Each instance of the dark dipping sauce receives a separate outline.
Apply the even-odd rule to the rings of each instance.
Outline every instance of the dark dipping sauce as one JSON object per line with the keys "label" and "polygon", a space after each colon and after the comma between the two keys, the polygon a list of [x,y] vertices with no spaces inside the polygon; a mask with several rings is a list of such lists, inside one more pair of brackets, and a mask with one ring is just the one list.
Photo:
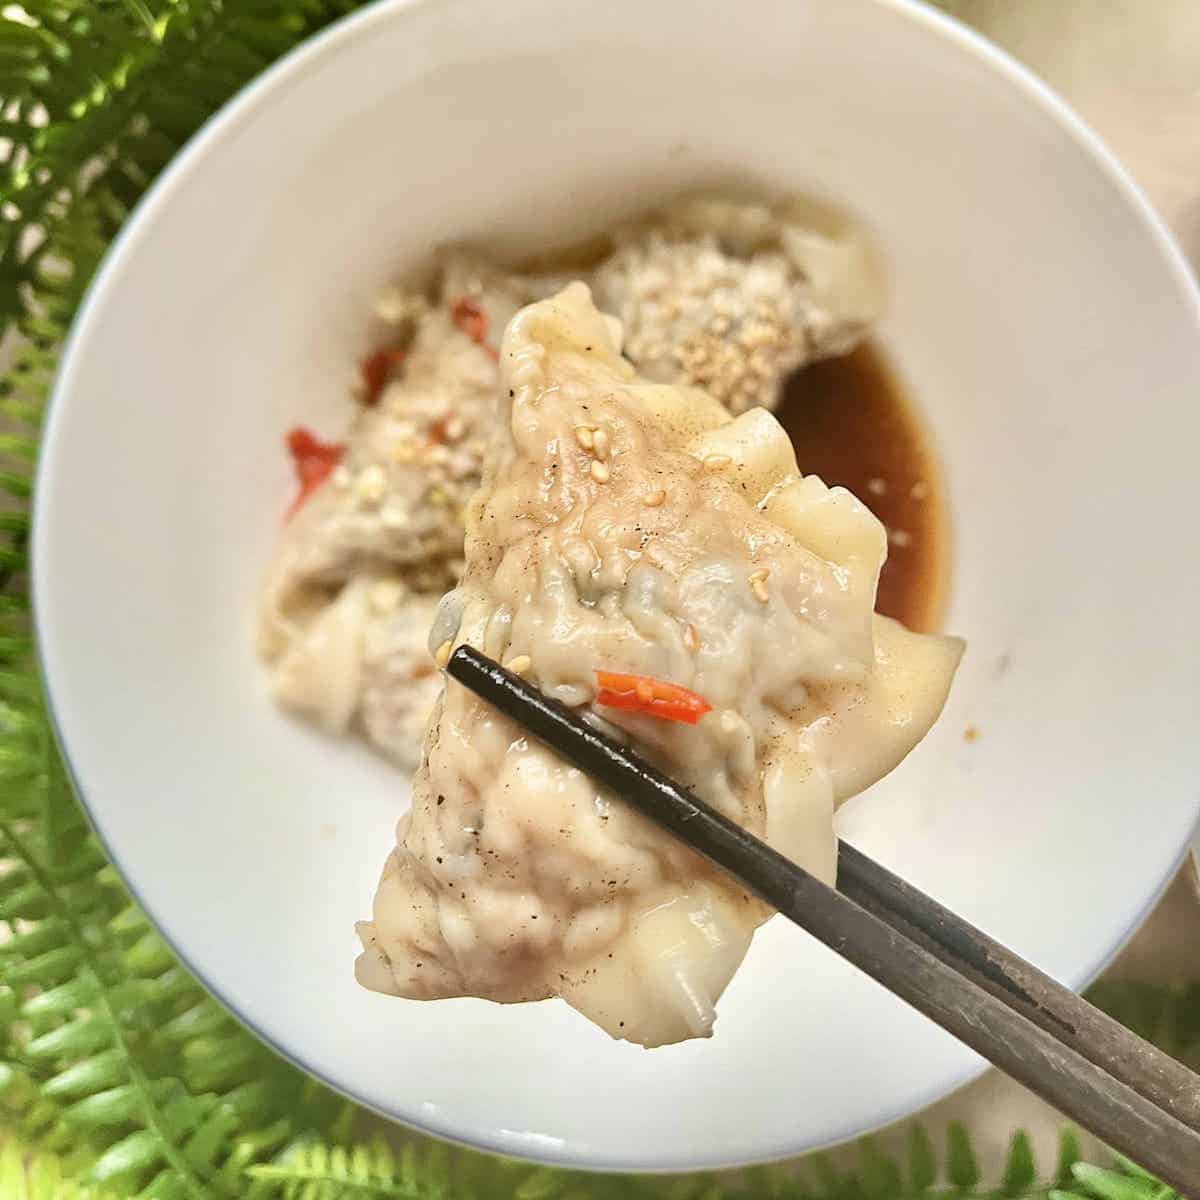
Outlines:
{"label": "dark dipping sauce", "polygon": [[948,564],[944,495],[939,472],[919,418],[879,349],[866,343],[847,356],[818,362],[795,374],[788,383],[776,415],[794,443],[801,472],[818,475],[827,485],[843,485],[871,509],[888,530],[888,555],[879,583],[876,609],[923,633],[940,627]]}

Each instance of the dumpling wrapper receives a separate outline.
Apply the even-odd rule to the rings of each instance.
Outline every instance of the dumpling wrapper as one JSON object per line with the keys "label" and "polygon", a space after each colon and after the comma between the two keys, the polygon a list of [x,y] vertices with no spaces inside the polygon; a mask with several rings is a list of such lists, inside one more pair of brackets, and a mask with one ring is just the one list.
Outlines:
{"label": "dumpling wrapper", "polygon": [[[956,639],[913,634],[872,612],[886,540],[878,520],[848,492],[799,475],[788,438],[772,417],[758,409],[734,419],[706,393],[640,380],[620,354],[618,325],[595,309],[586,286],[578,283],[517,313],[502,343],[501,414],[479,492],[469,510],[463,582],[445,601],[433,638],[469,643],[502,663],[528,656],[527,678],[632,741],[662,768],[827,882],[836,874],[835,805],[893,768],[926,732],[942,706],[963,645]],[[559,996],[612,1035],[651,1047],[711,1033],[718,999],[770,909],[452,681],[429,728],[410,813],[403,816],[375,898],[373,921],[360,923],[359,980],[370,988],[412,998],[475,996],[510,1002]],[[679,684],[705,697],[713,709],[694,726],[596,706],[596,669],[629,672]]]}

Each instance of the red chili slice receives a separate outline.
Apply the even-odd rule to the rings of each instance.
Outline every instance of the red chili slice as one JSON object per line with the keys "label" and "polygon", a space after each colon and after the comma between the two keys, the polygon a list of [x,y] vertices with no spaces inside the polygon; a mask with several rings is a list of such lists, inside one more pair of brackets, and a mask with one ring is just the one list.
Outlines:
{"label": "red chili slice", "polygon": [[364,359],[359,366],[364,390],[364,403],[368,406],[374,406],[378,401],[381,392],[391,376],[395,367],[402,363],[405,357],[405,351],[385,348],[376,351]]}
{"label": "red chili slice", "polygon": [[452,318],[462,331],[485,350],[497,362],[499,358],[498,352],[485,341],[489,326],[488,316],[478,302],[470,297],[464,296],[455,301],[451,309]]}
{"label": "red chili slice", "polygon": [[704,715],[712,710],[712,706],[701,696],[681,686],[647,676],[596,670],[595,674],[599,688],[596,703],[603,706],[641,713],[665,720],[694,724]]}
{"label": "red chili slice", "polygon": [[285,520],[290,519],[307,498],[329,475],[342,458],[345,448],[343,444],[323,443],[304,427],[297,427],[287,435],[286,444],[292,457],[299,488],[298,493],[285,514]]}
{"label": "red chili slice", "polygon": [[482,343],[487,333],[489,324],[487,315],[477,301],[470,297],[464,296],[455,301],[451,309],[452,318],[462,331],[475,342]]}

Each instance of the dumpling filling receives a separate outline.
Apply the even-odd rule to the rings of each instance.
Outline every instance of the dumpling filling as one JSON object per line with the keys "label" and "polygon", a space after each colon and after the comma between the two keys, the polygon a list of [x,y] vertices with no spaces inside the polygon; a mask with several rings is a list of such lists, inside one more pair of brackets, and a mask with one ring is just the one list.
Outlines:
{"label": "dumpling filling", "polygon": [[[520,310],[507,329],[500,354],[500,413],[485,458],[482,486],[468,507],[464,573],[435,618],[431,649],[442,662],[454,644],[469,643],[624,738],[712,804],[829,883],[836,871],[835,806],[893,768],[927,731],[943,705],[962,647],[957,639],[914,634],[872,611],[887,539],[877,519],[847,491],[799,474],[788,436],[762,408],[736,416],[704,391],[646,380],[621,355],[619,322],[598,312],[584,283]],[[412,998],[475,996],[510,1002],[558,996],[616,1037],[651,1047],[711,1033],[716,1004],[769,909],[452,681],[434,711],[407,813],[382,873],[371,922],[360,923],[359,980],[370,988]]]}

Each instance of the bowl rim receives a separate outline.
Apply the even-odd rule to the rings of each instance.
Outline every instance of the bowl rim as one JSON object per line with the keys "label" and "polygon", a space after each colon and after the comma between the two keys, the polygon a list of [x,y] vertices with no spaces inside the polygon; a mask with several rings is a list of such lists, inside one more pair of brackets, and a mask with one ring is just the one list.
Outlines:
{"label": "bowl rim", "polygon": [[[107,838],[97,809],[89,800],[61,728],[44,644],[49,640],[42,597],[52,590],[44,563],[47,552],[43,504],[53,472],[54,448],[66,405],[65,397],[77,389],[77,353],[88,337],[93,315],[103,304],[144,229],[202,165],[208,153],[264,105],[281,100],[284,88],[318,63],[381,25],[435,5],[454,6],[462,0],[374,0],[302,41],[235,93],[189,138],[127,216],[85,292],[63,344],[56,377],[44,407],[30,508],[29,581],[36,664],[45,699],[47,718],[67,776],[87,820],[126,889],[175,956],[211,997],[274,1053],[344,1098],[390,1122],[471,1150],[570,1169],[604,1173],[662,1174],[735,1168],[790,1159],[847,1143],[889,1126],[963,1090],[991,1067],[985,1062],[970,1063],[949,1084],[941,1079],[919,1102],[882,1114],[872,1126],[834,1142],[799,1149],[784,1145],[746,1159],[695,1157],[679,1162],[597,1162],[560,1150],[534,1155],[486,1132],[468,1134],[448,1121],[396,1116],[310,1064],[250,1019],[199,970],[144,897]],[[981,61],[1034,108],[1066,132],[1091,163],[1114,184],[1172,276],[1200,334],[1200,284],[1167,225],[1131,174],[1095,131],[1049,85],[996,43],[925,0],[866,0],[870,4],[894,12],[960,52]],[[1185,836],[1167,874],[1150,888],[1130,923],[1078,978],[1063,981],[1076,990],[1084,989],[1122,952],[1172,882],[1195,840],[1200,854],[1200,811],[1191,832]]]}

